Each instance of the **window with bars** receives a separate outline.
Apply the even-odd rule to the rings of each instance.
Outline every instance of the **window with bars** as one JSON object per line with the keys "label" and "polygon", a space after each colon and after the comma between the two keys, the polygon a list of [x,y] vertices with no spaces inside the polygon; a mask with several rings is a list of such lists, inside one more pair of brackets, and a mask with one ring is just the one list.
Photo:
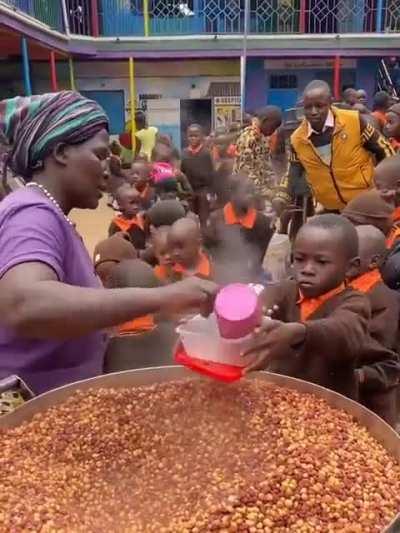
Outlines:
{"label": "window with bars", "polygon": [[90,18],[91,14],[90,7],[90,0],[66,0],[66,7],[70,30],[71,33],[81,35],[91,35],[91,29]]}
{"label": "window with bars", "polygon": [[297,76],[293,74],[274,75],[274,74],[270,76],[270,89],[298,89],[298,83]]}

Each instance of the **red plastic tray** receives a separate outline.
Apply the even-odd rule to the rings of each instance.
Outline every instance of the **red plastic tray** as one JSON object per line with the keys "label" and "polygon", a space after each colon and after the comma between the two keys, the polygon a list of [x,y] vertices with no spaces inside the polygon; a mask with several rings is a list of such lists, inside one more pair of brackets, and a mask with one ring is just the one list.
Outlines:
{"label": "red plastic tray", "polygon": [[243,369],[239,367],[231,365],[227,365],[195,358],[188,355],[184,349],[182,343],[178,343],[174,356],[175,362],[185,366],[196,372],[227,383],[239,380],[243,375]]}

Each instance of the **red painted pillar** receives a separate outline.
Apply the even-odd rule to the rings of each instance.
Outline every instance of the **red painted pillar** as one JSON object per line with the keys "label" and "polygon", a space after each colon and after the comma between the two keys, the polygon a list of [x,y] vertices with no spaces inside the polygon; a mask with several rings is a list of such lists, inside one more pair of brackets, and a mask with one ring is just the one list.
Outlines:
{"label": "red painted pillar", "polygon": [[57,74],[56,69],[56,60],[55,53],[54,51],[50,51],[50,62],[51,82],[51,87],[53,92],[57,92],[58,90]]}
{"label": "red painted pillar", "polygon": [[300,0],[300,8],[299,27],[299,32],[301,33],[305,33],[306,29],[306,0]]}
{"label": "red painted pillar", "polygon": [[334,99],[339,102],[341,95],[341,90],[340,69],[340,56],[335,56],[334,61],[334,75],[333,77],[334,81],[333,86],[334,84]]}
{"label": "red painted pillar", "polygon": [[98,5],[98,1],[96,0],[91,0],[91,16],[92,36],[94,37],[98,37],[99,35],[99,20]]}

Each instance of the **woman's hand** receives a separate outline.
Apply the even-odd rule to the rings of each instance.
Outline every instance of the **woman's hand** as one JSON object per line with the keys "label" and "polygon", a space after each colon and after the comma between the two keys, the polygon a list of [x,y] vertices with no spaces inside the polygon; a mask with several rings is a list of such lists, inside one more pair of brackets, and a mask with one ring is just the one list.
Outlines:
{"label": "woman's hand", "polygon": [[303,323],[285,323],[265,317],[261,326],[255,332],[252,346],[243,355],[256,355],[256,359],[245,369],[245,374],[252,371],[264,369],[271,360],[285,356],[297,346],[304,342],[306,329]]}
{"label": "woman's hand", "polygon": [[169,285],[162,289],[165,293],[165,306],[160,310],[173,313],[197,308],[203,315],[207,316],[212,312],[215,298],[219,288],[214,282],[206,280],[193,276],[176,283]]}

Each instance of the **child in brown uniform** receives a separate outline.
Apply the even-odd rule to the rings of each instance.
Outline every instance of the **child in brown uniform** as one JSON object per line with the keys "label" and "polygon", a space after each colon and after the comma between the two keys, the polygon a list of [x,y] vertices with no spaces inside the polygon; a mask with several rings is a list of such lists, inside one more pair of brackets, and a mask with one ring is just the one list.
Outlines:
{"label": "child in brown uniform", "polygon": [[221,269],[221,275],[227,279],[223,280],[261,282],[263,277],[262,264],[269,243],[274,232],[271,221],[266,215],[255,208],[255,195],[253,183],[246,177],[241,175],[235,175],[229,179],[228,191],[230,200],[223,208],[213,212],[210,216],[207,226],[204,230],[204,241],[214,260],[217,274]]}
{"label": "child in brown uniform", "polygon": [[192,210],[199,216],[202,226],[206,223],[209,213],[209,201],[208,196],[212,191],[214,180],[214,166],[210,152],[206,145],[203,131],[200,125],[194,124],[189,127],[187,132],[188,146],[183,152],[182,158],[181,169],[186,176],[194,192],[193,197],[193,205]]}
{"label": "child in brown uniform", "polygon": [[[119,326],[115,336],[111,338],[105,357],[105,364],[104,369],[106,373],[138,368],[142,368],[154,366],[167,365],[172,363],[172,353],[176,338],[175,328],[172,322],[160,321],[152,315],[147,315],[132,320]],[[150,266],[142,261],[138,260],[124,260],[113,269],[110,279],[110,288],[140,287],[145,288],[157,287],[159,283]]]}
{"label": "child in brown uniform", "polygon": [[[386,251],[384,235],[376,227],[364,225],[356,227],[359,240],[360,271],[358,276],[350,281],[350,286],[354,289],[367,295],[371,305],[371,319],[368,327],[371,338],[379,345],[367,353],[362,366],[356,370],[356,375],[359,386],[360,402],[375,412],[394,427],[396,420],[396,388],[399,382],[400,372],[400,363],[398,353],[398,332],[399,301],[397,293],[389,289],[383,282],[378,268],[384,258]],[[387,358],[376,363],[373,358],[382,353],[379,346],[387,349]],[[368,355],[372,358],[368,361]]]}
{"label": "child in brown uniform", "polygon": [[153,205],[145,214],[145,231],[147,238],[147,248],[140,254],[140,258],[154,267],[158,264],[158,261],[154,254],[154,250],[151,240],[157,229],[163,226],[171,226],[176,221],[186,216],[186,212],[182,203],[177,200],[162,200]]}
{"label": "child in brown uniform", "polygon": [[311,218],[300,230],[293,246],[293,268],[295,280],[284,281],[266,288],[264,294],[265,306],[270,310],[275,309],[273,320],[265,319],[259,331],[255,336],[253,347],[250,351],[258,355],[255,363],[249,366],[248,370],[264,368],[273,371],[309,381],[334,390],[354,399],[358,398],[358,386],[355,374],[355,369],[363,355],[368,337],[368,323],[370,316],[370,306],[367,297],[345,285],[347,279],[355,275],[359,266],[357,233],[353,225],[340,215],[326,214]]}
{"label": "child in brown uniform", "polygon": [[375,188],[362,193],[348,203],[341,213],[345,217],[356,226],[365,225],[372,225],[383,233],[388,240],[391,239],[393,224],[392,220],[393,206],[384,201],[379,193]]}
{"label": "child in brown uniform", "polygon": [[119,232],[106,239],[101,241],[95,246],[93,260],[94,258],[94,266],[96,274],[99,276],[104,286],[108,287],[111,274],[116,265],[125,259],[137,259],[137,253],[131,242],[129,235],[123,232]]}
{"label": "child in brown uniform", "polygon": [[211,261],[202,248],[202,241],[199,223],[192,218],[186,217],[175,222],[171,227],[168,233],[168,246],[172,263],[172,273],[174,281],[190,276],[196,276],[211,280],[213,276]]}
{"label": "child in brown uniform", "polygon": [[138,250],[144,250],[146,241],[145,234],[144,221],[141,213],[142,207],[142,199],[138,190],[134,187],[126,183],[117,189],[116,194],[116,200],[121,214],[114,217],[109,228],[109,236],[121,231],[128,233],[134,246]]}
{"label": "child in brown uniform", "polygon": [[392,145],[396,152],[400,152],[400,105],[398,103],[391,106],[388,110],[386,114],[387,123],[386,124],[384,130],[385,135],[389,138]]}
{"label": "child in brown uniform", "polygon": [[375,168],[374,175],[374,179],[375,185],[383,200],[390,204],[394,209],[392,216],[393,227],[389,239],[390,252],[381,270],[382,276],[385,283],[391,288],[397,290],[400,288],[400,154],[383,161]]}
{"label": "child in brown uniform", "polygon": [[158,279],[165,282],[173,278],[173,273],[172,269],[173,265],[170,250],[168,243],[168,236],[170,228],[169,226],[162,226],[154,230],[151,239],[151,243],[153,251],[158,263],[154,268],[154,272]]}
{"label": "child in brown uniform", "polygon": [[154,188],[151,183],[151,165],[145,161],[136,160],[132,162],[130,171],[126,175],[127,182],[135,187],[139,193],[142,200],[142,204],[143,208],[147,209],[151,207],[155,200],[155,193]]}

